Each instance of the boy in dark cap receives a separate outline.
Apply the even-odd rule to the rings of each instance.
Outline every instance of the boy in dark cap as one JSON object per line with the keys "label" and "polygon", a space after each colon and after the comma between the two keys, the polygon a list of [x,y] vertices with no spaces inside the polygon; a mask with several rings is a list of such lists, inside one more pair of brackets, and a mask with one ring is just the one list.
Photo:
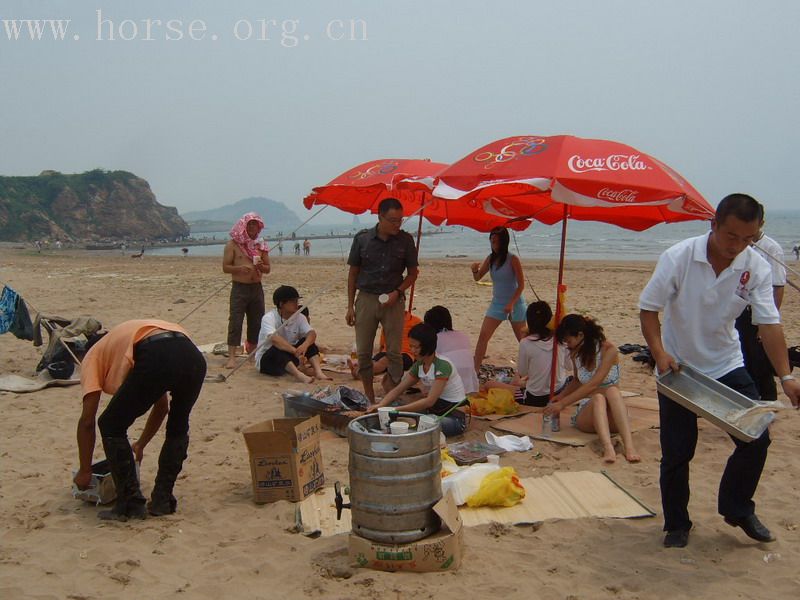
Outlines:
{"label": "boy in dark cap", "polygon": [[[315,343],[317,335],[300,309],[299,303],[300,295],[294,287],[282,285],[273,292],[273,302],[276,308],[266,313],[262,319],[258,340],[258,346],[255,356],[255,364],[261,373],[278,376],[289,373],[302,383],[310,383],[317,379],[329,379],[321,369],[319,351]],[[303,359],[311,365],[315,377],[307,376],[298,368]]]}

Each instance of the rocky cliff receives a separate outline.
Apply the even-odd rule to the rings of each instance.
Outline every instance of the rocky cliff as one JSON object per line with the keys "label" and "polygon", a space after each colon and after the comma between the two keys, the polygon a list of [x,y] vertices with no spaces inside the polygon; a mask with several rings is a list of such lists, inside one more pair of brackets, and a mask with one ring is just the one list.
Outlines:
{"label": "rocky cliff", "polygon": [[171,239],[189,234],[189,227],[174,207],[166,207],[158,203],[147,181],[125,171],[104,171],[99,169],[84,173],[67,175],[52,171],[44,171],[39,176],[23,177],[0,177],[0,241],[30,241],[40,239],[82,240],[127,239]]}

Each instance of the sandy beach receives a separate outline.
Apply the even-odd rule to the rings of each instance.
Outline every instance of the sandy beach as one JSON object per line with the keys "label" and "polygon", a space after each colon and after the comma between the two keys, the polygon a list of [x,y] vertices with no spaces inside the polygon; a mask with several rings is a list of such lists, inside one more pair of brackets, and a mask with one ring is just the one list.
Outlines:
{"label": "sandy beach", "polygon": [[[206,383],[192,415],[189,456],[175,489],[179,504],[176,515],[122,524],[100,524],[96,508],[70,497],[71,470],[77,466],[75,429],[81,406],[80,387],[52,388],[29,394],[1,392],[0,451],[0,596],[5,599],[202,598],[373,598],[500,599],[796,598],[800,593],[800,414],[781,412],[771,429],[773,441],[756,499],[758,514],[779,540],[761,545],[725,524],[716,511],[716,493],[723,465],[733,446],[727,435],[709,424],[702,428],[692,471],[691,515],[696,525],[687,549],[663,549],[658,481],[659,451],[658,429],[635,432],[642,463],[603,465],[596,447],[573,448],[537,441],[533,451],[503,457],[502,464],[514,466],[523,478],[563,471],[606,470],[660,515],[640,520],[582,519],[516,527],[486,525],[465,529],[464,562],[458,572],[421,574],[385,573],[349,566],[346,536],[312,539],[293,533],[294,504],[254,505],[247,453],[240,429],[261,420],[283,416],[281,393],[288,389],[315,389],[289,379],[264,377],[247,365],[225,383]],[[33,311],[69,318],[91,314],[108,327],[132,318],[153,317],[183,323],[198,345],[225,341],[229,291],[217,257],[131,257],[108,252],[2,250],[0,277],[23,296]],[[568,309],[592,313],[615,344],[642,343],[636,302],[654,263],[567,261]],[[273,271],[263,281],[268,304],[275,286],[291,283],[303,294],[324,352],[347,354],[354,336],[344,322],[347,266],[341,260],[285,256],[273,258]],[[438,303],[450,307],[456,326],[475,341],[492,289],[473,284],[467,259],[422,261],[414,302],[417,314]],[[1,372],[31,376],[42,350],[7,334],[0,337]],[[347,479],[347,442],[326,432],[321,443],[327,483]],[[557,262],[523,261],[525,271],[540,297],[552,302],[555,296]],[[622,389],[655,398],[655,381],[646,368],[621,355]],[[502,326],[490,343],[487,362],[506,366],[516,359],[517,346],[509,326]],[[800,344],[800,294],[787,287],[782,313],[789,345]],[[163,435],[161,431],[146,450],[141,475],[143,492],[149,496]],[[209,356],[209,374],[224,373],[222,356]],[[130,430],[133,438],[142,428],[143,418]],[[337,375],[336,382],[354,384],[349,376]],[[94,456],[103,456],[99,441]]]}

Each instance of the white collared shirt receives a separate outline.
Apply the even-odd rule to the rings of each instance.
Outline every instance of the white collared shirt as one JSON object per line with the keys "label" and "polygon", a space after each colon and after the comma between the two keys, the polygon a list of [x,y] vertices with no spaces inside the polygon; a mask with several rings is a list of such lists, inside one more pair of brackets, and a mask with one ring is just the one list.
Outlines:
{"label": "white collared shirt", "polygon": [[779,243],[766,235],[762,235],[761,239],[755,242],[756,249],[762,257],[766,259],[771,268],[772,276],[772,283],[773,287],[784,287],[787,281],[786,274],[786,269],[781,263],[785,263],[784,253]]}
{"label": "white collared shirt", "polygon": [[757,251],[749,247],[739,254],[728,267],[717,276],[707,258],[709,233],[682,241],[668,249],[661,255],[651,278],[641,294],[639,301],[639,309],[657,312],[664,310],[662,337],[665,350],[678,361],[689,365],[708,376],[717,379],[744,364],[738,337],[733,323],[748,304],[752,306],[754,324],[780,324],[780,316],[774,304],[772,292],[772,276],[770,266]]}

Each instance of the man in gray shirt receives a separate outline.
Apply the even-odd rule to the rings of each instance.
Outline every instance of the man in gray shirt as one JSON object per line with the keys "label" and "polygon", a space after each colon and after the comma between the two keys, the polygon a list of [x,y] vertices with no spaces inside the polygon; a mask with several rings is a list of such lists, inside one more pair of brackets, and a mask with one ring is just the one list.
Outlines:
{"label": "man in gray shirt", "polygon": [[372,353],[378,325],[382,325],[386,341],[386,351],[389,364],[383,381],[385,391],[400,383],[403,371],[401,349],[405,304],[405,290],[412,286],[418,275],[418,263],[416,247],[411,235],[400,229],[403,218],[402,204],[396,198],[386,198],[380,203],[378,224],[374,228],[362,230],[354,238],[349,256],[347,324],[355,328],[360,377],[366,394],[372,404],[375,400],[373,382]]}

